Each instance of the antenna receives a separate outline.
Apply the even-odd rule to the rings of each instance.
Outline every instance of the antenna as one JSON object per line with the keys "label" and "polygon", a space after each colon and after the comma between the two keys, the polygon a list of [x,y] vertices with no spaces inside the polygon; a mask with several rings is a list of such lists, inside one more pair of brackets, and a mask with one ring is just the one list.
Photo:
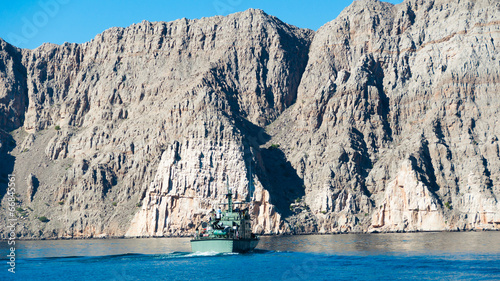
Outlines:
{"label": "antenna", "polygon": [[232,194],[227,178],[226,177],[227,191],[226,197],[228,200],[228,211],[231,212],[233,211],[233,207]]}
{"label": "antenna", "polygon": [[228,179],[226,176],[226,180],[227,194],[233,193],[231,191],[231,189],[229,185]]}
{"label": "antenna", "polygon": [[249,171],[249,184],[248,193],[248,197],[247,197],[249,201],[253,201],[254,191],[253,181],[252,168],[252,163],[250,160]]}

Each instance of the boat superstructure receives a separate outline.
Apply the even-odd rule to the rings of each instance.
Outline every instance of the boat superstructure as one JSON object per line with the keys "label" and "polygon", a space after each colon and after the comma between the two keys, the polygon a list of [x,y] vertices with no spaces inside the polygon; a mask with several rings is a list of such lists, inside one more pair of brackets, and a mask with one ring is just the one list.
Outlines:
{"label": "boat superstructure", "polygon": [[[209,221],[204,221],[198,226],[194,237],[191,241],[191,247],[193,252],[247,252],[253,250],[257,246],[259,239],[251,230],[251,218],[249,212],[249,202],[233,202],[232,193],[228,185],[226,197],[228,203],[219,204],[219,209],[211,211]],[[220,209],[222,205],[224,210]],[[234,208],[235,205],[239,207]]]}

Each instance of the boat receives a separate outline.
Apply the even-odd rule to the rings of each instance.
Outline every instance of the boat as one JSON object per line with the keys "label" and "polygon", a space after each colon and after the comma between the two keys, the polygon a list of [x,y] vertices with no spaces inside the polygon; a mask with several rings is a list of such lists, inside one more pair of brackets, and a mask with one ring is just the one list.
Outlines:
{"label": "boat", "polygon": [[[251,251],[255,249],[259,241],[259,237],[251,232],[251,218],[249,212],[249,202],[233,202],[232,193],[228,185],[226,195],[227,203],[218,204],[224,207],[224,211],[219,207],[217,211],[212,210],[208,221],[201,222],[196,229],[194,237],[190,242],[192,252],[211,252],[222,253],[235,252],[242,253]],[[234,205],[240,205],[236,209],[233,208]]]}

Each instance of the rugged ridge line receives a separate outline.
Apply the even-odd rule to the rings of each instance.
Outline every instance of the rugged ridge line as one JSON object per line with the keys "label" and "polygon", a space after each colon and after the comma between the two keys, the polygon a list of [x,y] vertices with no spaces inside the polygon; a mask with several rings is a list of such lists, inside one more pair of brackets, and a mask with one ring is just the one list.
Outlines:
{"label": "rugged ridge line", "polygon": [[[188,235],[216,203],[222,201],[227,179],[233,187],[237,200],[252,199],[253,227],[257,233],[316,233],[494,229],[500,228],[500,168],[497,121],[499,80],[500,4],[492,0],[465,1],[409,0],[397,5],[371,0],[359,0],[348,7],[335,19],[314,32],[297,28],[259,10],[251,10],[223,17],[136,24],[126,28],[111,28],[85,44],[44,45],[34,50],[20,50],[0,40],[0,155],[2,159],[0,189],[1,197],[0,234],[7,236],[7,174],[16,174],[16,215],[21,218],[15,233],[26,238]],[[248,192],[251,169],[255,192]],[[36,218],[46,216],[48,223]]]}
{"label": "rugged ridge line", "polygon": [[[12,133],[18,144],[11,153],[15,156],[14,172],[17,176],[21,214],[27,218],[20,233],[24,237],[78,237],[123,236],[126,232],[138,235],[182,235],[198,220],[204,216],[204,205],[199,205],[193,210],[185,200],[207,204],[221,200],[226,177],[238,188],[236,196],[246,198],[247,165],[255,165],[252,149],[258,149],[259,140],[250,136],[260,131],[259,127],[269,123],[294,102],[301,74],[307,62],[307,50],[312,32],[290,26],[259,10],[249,10],[229,16],[155,23],[144,22],[127,28],[112,28],[85,44],[44,45],[32,51],[23,49],[23,63],[26,67],[29,103],[23,128]],[[254,213],[263,221],[255,226],[268,230],[282,224],[256,178],[257,189],[263,194]],[[45,223],[36,220],[44,215],[51,220]],[[188,204],[190,209],[178,208],[181,204]],[[31,188],[34,177],[39,184]],[[174,207],[164,208],[167,201]],[[172,218],[179,213],[178,221]]]}
{"label": "rugged ridge line", "polygon": [[396,6],[376,1],[356,1],[334,20],[318,30],[311,45],[310,59],[299,88],[296,105],[278,119],[269,131],[306,183],[306,202],[318,219],[302,228],[307,232],[316,230],[317,225],[324,227],[321,231],[415,231],[438,230],[497,229],[499,225],[499,176],[497,166],[499,162],[496,94],[499,88],[498,40],[500,35],[499,4],[494,1],[422,1],[406,1]]}

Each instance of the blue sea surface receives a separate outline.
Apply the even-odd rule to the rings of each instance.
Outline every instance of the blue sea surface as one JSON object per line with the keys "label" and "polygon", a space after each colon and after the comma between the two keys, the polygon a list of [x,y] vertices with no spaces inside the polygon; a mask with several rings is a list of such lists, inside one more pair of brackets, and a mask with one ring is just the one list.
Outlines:
{"label": "blue sea surface", "polygon": [[464,233],[360,234],[291,236],[263,236],[257,248],[253,253],[242,254],[190,253],[189,238],[110,239],[80,240],[16,241],[15,274],[8,272],[7,256],[10,252],[6,241],[0,244],[3,265],[0,269],[0,280],[500,280],[500,232],[468,232]]}

